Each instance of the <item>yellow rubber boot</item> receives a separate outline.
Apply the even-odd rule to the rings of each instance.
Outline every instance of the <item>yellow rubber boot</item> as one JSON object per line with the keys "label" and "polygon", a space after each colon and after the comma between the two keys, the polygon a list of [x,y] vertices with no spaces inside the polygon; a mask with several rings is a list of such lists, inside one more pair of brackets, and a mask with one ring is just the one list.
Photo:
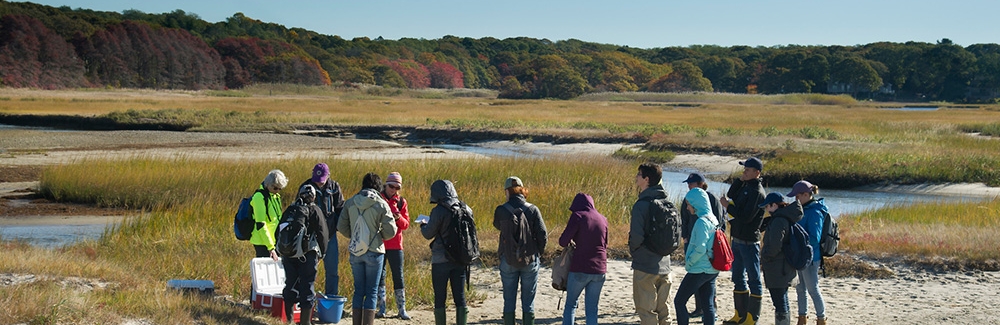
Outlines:
{"label": "yellow rubber boot", "polygon": [[762,296],[750,294],[749,299],[747,305],[747,314],[745,318],[739,325],[754,325],[760,318],[761,304],[762,300]]}
{"label": "yellow rubber boot", "polygon": [[749,290],[744,291],[734,291],[734,297],[735,315],[730,319],[722,322],[726,325],[731,325],[740,324],[746,316],[747,302],[749,298]]}

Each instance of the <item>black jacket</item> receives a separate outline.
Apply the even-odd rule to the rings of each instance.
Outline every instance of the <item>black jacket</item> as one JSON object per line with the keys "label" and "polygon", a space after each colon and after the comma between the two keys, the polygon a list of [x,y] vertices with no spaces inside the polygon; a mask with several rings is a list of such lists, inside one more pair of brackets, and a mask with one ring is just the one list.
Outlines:
{"label": "black jacket", "polygon": [[[318,192],[315,202],[316,204],[324,214],[327,222],[328,229],[333,229],[336,231],[339,216],[344,206],[345,200],[338,182],[332,179],[328,179],[326,183],[317,188]],[[299,186],[309,185],[316,186],[309,178]]]}
{"label": "black jacket", "polygon": [[762,179],[758,178],[744,182],[739,179],[735,179],[726,196],[732,199],[734,204],[727,208],[728,213],[734,217],[730,222],[730,233],[732,237],[744,241],[757,242],[761,239],[759,230],[765,210],[757,206],[764,201],[766,195],[763,187],[761,183]]}
{"label": "black jacket", "polygon": [[797,274],[793,268],[786,260],[783,244],[790,240],[790,226],[803,218],[803,212],[801,204],[796,200],[791,204],[777,210],[763,222],[762,226],[764,233],[760,259],[766,288],[788,288]]}

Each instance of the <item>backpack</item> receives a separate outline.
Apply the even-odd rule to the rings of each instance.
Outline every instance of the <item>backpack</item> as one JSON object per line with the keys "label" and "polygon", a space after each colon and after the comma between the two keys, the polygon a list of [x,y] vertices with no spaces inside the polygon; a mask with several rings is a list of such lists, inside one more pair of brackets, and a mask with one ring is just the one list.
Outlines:
{"label": "backpack", "polygon": [[352,229],[350,241],[348,247],[350,253],[355,256],[360,256],[364,254],[368,251],[370,245],[369,240],[371,240],[371,233],[369,228],[364,220],[360,209],[353,205],[350,207],[358,212],[355,213],[359,216]]}
{"label": "backpack", "polygon": [[809,262],[813,260],[813,248],[810,243],[808,234],[800,224],[796,223],[791,223],[790,229],[788,235],[788,240],[783,245],[782,249],[785,255],[786,262],[791,265],[795,270],[803,270]]}
{"label": "backpack", "polygon": [[526,266],[534,261],[536,252],[534,237],[527,218],[524,213],[524,209],[528,208],[532,205],[526,203],[524,208],[516,209],[508,203],[501,205],[508,210],[512,215],[512,221],[514,225],[514,231],[501,233],[501,242],[499,255],[503,256],[508,264],[515,268],[521,268]]}
{"label": "backpack", "polygon": [[824,221],[819,243],[820,247],[820,252],[823,257],[830,257],[835,256],[838,251],[839,241],[840,239],[838,225],[828,212],[824,212]]}
{"label": "backpack", "polygon": [[[237,240],[248,240],[252,237],[252,233],[256,222],[255,221],[253,215],[253,209],[251,202],[253,195],[249,197],[243,198],[238,206],[237,212],[234,217],[233,228],[234,233]],[[263,196],[266,210],[269,210],[269,202],[267,192],[263,189],[259,189],[253,193],[260,192]]]}
{"label": "backpack", "polygon": [[471,264],[480,257],[480,254],[475,222],[473,218],[471,209],[463,202],[459,202],[457,206],[452,206],[452,218],[446,227],[443,234],[440,238],[445,248],[445,254],[448,260],[457,264],[467,266]]}
{"label": "backpack", "polygon": [[569,268],[575,248],[575,243],[571,240],[569,245],[563,249],[559,256],[553,261],[552,270],[552,287],[557,290],[566,292],[567,288]]}
{"label": "backpack", "polygon": [[645,226],[643,230],[644,234],[644,240],[642,245],[646,247],[651,251],[662,256],[668,256],[680,246],[681,236],[681,223],[679,213],[673,204],[665,198],[661,199],[648,199],[642,199],[650,203],[650,214],[646,220]]}
{"label": "backpack", "polygon": [[311,249],[310,245],[313,238],[307,234],[308,230],[305,224],[308,206],[299,204],[294,204],[287,209],[284,214],[282,223],[278,225],[278,230],[275,236],[275,249],[280,256],[291,258],[301,258]]}
{"label": "backpack", "polygon": [[725,234],[721,229],[721,227],[717,227],[714,241],[712,247],[712,254],[710,261],[713,268],[719,271],[727,271],[731,270],[732,264],[734,257],[730,244]]}

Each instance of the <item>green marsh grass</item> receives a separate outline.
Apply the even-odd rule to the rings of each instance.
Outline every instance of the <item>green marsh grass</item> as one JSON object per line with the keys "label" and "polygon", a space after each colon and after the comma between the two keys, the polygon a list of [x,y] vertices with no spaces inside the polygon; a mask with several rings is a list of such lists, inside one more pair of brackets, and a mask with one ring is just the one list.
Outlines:
{"label": "green marsh grass", "polygon": [[[231,232],[232,215],[239,198],[251,194],[268,170],[276,168],[286,171],[291,183],[281,194],[285,205],[291,203],[295,187],[308,177],[315,160],[239,161],[177,159],[161,160],[135,158],[126,160],[86,161],[47,168],[41,176],[41,191],[49,197],[64,201],[143,209],[149,213],[129,219],[107,231],[98,241],[79,243],[61,251],[42,254],[46,260],[24,265],[2,263],[0,269],[36,274],[68,274],[95,277],[122,284],[119,288],[86,296],[119,315],[135,315],[152,319],[186,319],[201,317],[211,324],[254,316],[248,312],[225,313],[220,310],[200,312],[180,297],[151,298],[162,294],[167,279],[209,279],[215,281],[217,294],[229,294],[245,300],[250,286],[248,264],[253,252],[249,243],[235,240]],[[385,175],[390,171],[400,171],[405,179],[402,195],[410,202],[410,217],[428,213],[433,206],[428,203],[429,186],[435,179],[452,179],[460,195],[474,210],[486,266],[496,265],[497,233],[491,224],[494,208],[505,201],[502,180],[511,175],[521,176],[530,191],[529,200],[540,208],[550,231],[548,256],[556,250],[558,238],[569,215],[568,207],[577,192],[586,192],[595,197],[598,209],[608,217],[612,229],[610,238],[613,254],[626,248],[628,212],[637,194],[634,188],[635,163],[609,158],[561,157],[546,159],[487,159],[376,161],[329,160],[333,179],[338,180],[348,197],[359,191],[361,176],[371,170]],[[428,307],[432,300],[428,243],[414,227],[404,232],[406,282],[411,304],[418,309]],[[340,253],[341,295],[351,296],[352,288],[347,253],[342,249]],[[22,321],[30,315],[25,311],[11,317]],[[324,287],[322,266],[316,288]],[[473,290],[473,300],[482,300],[483,294]],[[178,305],[180,310],[166,311],[165,305]],[[87,306],[70,308],[86,314]],[[489,267],[476,272],[494,272]],[[342,247],[346,240],[340,236]]]}
{"label": "green marsh grass", "polygon": [[920,203],[907,206],[893,206],[841,218],[839,222],[842,240],[841,245],[847,247],[850,252],[879,256],[891,256],[902,257],[908,260],[948,269],[969,267],[975,269],[1000,270],[1000,251],[992,248],[1000,246],[1000,238],[996,235],[1000,226],[1000,198],[986,201],[957,203]]}

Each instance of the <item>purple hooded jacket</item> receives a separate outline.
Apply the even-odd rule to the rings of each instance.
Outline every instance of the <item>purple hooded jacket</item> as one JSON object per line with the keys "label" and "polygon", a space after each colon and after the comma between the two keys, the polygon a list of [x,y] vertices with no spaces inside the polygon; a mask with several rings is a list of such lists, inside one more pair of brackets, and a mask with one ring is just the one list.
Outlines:
{"label": "purple hooded jacket", "polygon": [[590,274],[606,274],[606,269],[608,238],[608,223],[606,218],[595,209],[592,196],[579,192],[574,199],[570,208],[571,213],[566,227],[559,239],[559,245],[563,247],[568,246],[571,240],[575,242],[576,248],[573,254],[569,269],[570,272]]}

